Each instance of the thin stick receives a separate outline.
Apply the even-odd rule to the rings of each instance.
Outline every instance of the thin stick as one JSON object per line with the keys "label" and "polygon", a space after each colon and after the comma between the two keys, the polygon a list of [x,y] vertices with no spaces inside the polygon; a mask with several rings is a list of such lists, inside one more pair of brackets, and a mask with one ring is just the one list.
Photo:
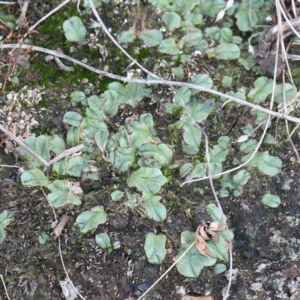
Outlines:
{"label": "thin stick", "polygon": [[296,18],[297,16],[297,12],[294,0],[292,0],[291,3],[293,13]]}
{"label": "thin stick", "polygon": [[1,4],[6,5],[13,5],[18,3],[16,2],[12,2],[0,1],[0,5],[3,5]]}
{"label": "thin stick", "polygon": [[24,2],[20,2],[19,0],[19,4],[21,8],[21,13],[17,21],[16,22],[17,28],[23,28],[27,27],[27,23],[28,25],[26,18],[27,9],[28,9],[29,0],[24,0]]}
{"label": "thin stick", "polygon": [[18,145],[22,147],[38,160],[47,168],[51,166],[51,165],[67,156],[71,155],[79,151],[84,148],[84,145],[82,144],[76,146],[65,150],[57,156],[48,162],[39,155],[14,135],[7,129],[2,125],[0,123],[0,130],[4,132],[6,134],[18,144]]}
{"label": "thin stick", "polygon": [[4,132],[6,134],[12,139],[20,146],[22,147],[38,160],[46,167],[49,167],[49,163],[43,158],[35,152],[19,139],[8,130],[2,125],[0,123],[0,130]]}
{"label": "thin stick", "polygon": [[64,2],[59,5],[47,14],[44,16],[33,25],[30,28],[29,26],[29,30],[32,30],[38,26],[38,25],[49,17],[57,11],[62,7],[71,1],[69,0],[65,0]]}
{"label": "thin stick", "polygon": [[9,300],[10,300],[10,298],[5,284],[4,279],[1,273],[0,276],[0,277],[5,290],[6,295],[8,299]]}
{"label": "thin stick", "polygon": [[71,72],[75,71],[74,70],[74,68],[73,67],[69,67],[63,64],[61,60],[57,57],[53,58],[55,59],[55,61],[60,69],[64,71]]}
{"label": "thin stick", "polygon": [[56,162],[68,156],[72,155],[77,152],[83,149],[84,148],[84,144],[80,144],[80,145],[75,146],[71,148],[65,150],[61,153],[55,157],[51,160],[49,162],[49,166],[50,166]]}
{"label": "thin stick", "polygon": [[[282,60],[284,60],[286,64],[288,72],[289,78],[290,76],[291,83],[295,86],[289,63],[287,56],[287,52],[285,48],[284,41],[284,39],[282,29],[282,20],[281,15],[278,8],[277,16],[278,24],[279,24],[280,40],[282,56]],[[279,5],[280,9],[281,7],[281,3],[280,5],[279,1],[276,1],[276,5]]]}
{"label": "thin stick", "polygon": [[0,167],[14,168],[19,168],[19,166],[9,165],[0,165]]}
{"label": "thin stick", "polygon": [[290,134],[290,137],[292,137],[292,136],[298,128],[300,124],[297,124],[297,125],[292,131]]}
{"label": "thin stick", "polygon": [[[288,121],[285,120],[286,129],[289,141],[293,149],[298,161],[300,161],[300,158],[297,150],[291,138],[290,133]],[[285,76],[284,72],[282,75],[283,79],[282,91],[283,95],[283,105],[284,113],[288,113],[285,89]],[[288,65],[287,54],[285,48],[282,32],[283,31],[279,30],[280,31],[281,49],[282,53],[286,55],[284,57],[287,64],[288,67]],[[279,28],[281,28],[281,15],[279,11],[279,7],[282,8],[282,7],[278,0],[276,0],[276,7],[279,6],[277,9],[277,17],[279,24]],[[290,71],[289,73],[292,79],[292,75]],[[294,13],[295,15],[295,10]]]}

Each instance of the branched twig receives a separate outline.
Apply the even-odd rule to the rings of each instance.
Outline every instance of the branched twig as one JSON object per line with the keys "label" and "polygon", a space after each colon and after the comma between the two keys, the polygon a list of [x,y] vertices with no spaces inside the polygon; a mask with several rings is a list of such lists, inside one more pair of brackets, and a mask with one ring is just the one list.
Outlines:
{"label": "branched twig", "polygon": [[15,48],[29,49],[30,48],[34,51],[42,52],[65,59],[81,66],[91,71],[104,76],[125,82],[131,82],[142,83],[152,85],[160,84],[173,86],[186,87],[204,92],[210,93],[215,95],[229,99],[239,104],[244,105],[257,110],[278,118],[283,119],[296,123],[300,123],[300,118],[295,117],[281,113],[270,110],[254,104],[231,96],[212,89],[189,83],[174,81],[170,81],[162,79],[151,80],[134,78],[128,78],[123,76],[119,76],[111,73],[106,72],[88,65],[82,62],[59,52],[36,46],[33,46],[25,44],[20,45],[18,44],[4,44],[0,45],[0,49]]}

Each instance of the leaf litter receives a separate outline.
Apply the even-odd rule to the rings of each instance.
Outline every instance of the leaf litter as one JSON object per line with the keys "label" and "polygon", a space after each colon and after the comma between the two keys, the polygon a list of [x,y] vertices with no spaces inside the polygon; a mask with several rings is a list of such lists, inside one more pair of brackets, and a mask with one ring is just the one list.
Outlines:
{"label": "leaf litter", "polygon": [[213,223],[199,225],[196,231],[195,238],[195,243],[198,250],[201,254],[209,258],[210,258],[209,251],[206,241],[210,239],[209,235],[211,236],[214,242],[217,242],[217,234],[215,233],[225,230],[226,226],[217,222],[211,222]]}

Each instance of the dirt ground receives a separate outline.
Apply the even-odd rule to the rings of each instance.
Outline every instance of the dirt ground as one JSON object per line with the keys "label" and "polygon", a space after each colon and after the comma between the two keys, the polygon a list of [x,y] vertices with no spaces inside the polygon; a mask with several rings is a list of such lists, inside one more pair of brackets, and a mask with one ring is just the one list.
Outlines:
{"label": "dirt ground", "polygon": [[[178,169],[171,172],[172,179],[163,189],[163,202],[169,211],[165,222],[153,222],[138,210],[133,210],[117,202],[111,202],[110,194],[115,183],[126,188],[123,174],[112,171],[104,161],[96,165],[101,171],[101,180],[96,182],[86,181],[83,185],[82,207],[57,209],[57,216],[67,214],[71,222],[61,235],[61,247],[66,268],[71,279],[85,299],[114,300],[123,300],[128,297],[137,298],[151,286],[173,262],[180,244],[180,233],[184,230],[195,231],[200,223],[210,221],[205,209],[206,205],[213,202],[213,196],[208,183],[204,181],[180,188],[181,180]],[[283,172],[273,177],[264,176],[256,169],[249,169],[252,175],[241,196],[221,199],[221,204],[234,233],[233,250],[233,280],[229,299],[237,300],[246,299],[271,300],[288,299],[295,300],[300,299],[300,177],[299,166],[284,133],[279,132],[281,142],[267,149],[283,160]],[[53,213],[40,188],[25,188],[20,182],[18,170],[1,167],[0,172],[0,212],[7,209],[14,214],[14,222],[9,226],[6,240],[0,246],[0,272],[3,276],[11,299],[65,299],[58,281],[65,280],[65,274],[60,260],[57,241],[52,237],[43,245],[38,242],[40,232],[52,233],[51,224],[54,220]],[[83,70],[79,79],[66,74],[53,64],[45,65],[44,54],[40,55],[20,77],[20,84],[13,88],[8,82],[7,91],[25,86],[44,85],[43,112],[36,107],[35,117],[40,124],[32,132],[47,134],[55,133],[65,136],[67,131],[62,122],[63,114],[71,108],[69,95],[72,91],[89,88],[97,92],[103,81]],[[186,278],[180,275],[175,268],[143,299],[181,300],[182,295],[200,296],[211,295],[216,300],[220,300],[227,286],[227,272],[215,276],[212,268],[205,268],[198,278]],[[145,257],[144,244],[146,234],[151,231],[156,233],[163,232],[167,237],[167,257],[162,265],[150,264]],[[78,214],[96,205],[102,205],[109,215],[108,222],[83,236],[74,223]],[[159,102],[149,105],[148,98],[130,113],[152,112],[158,127],[158,136],[164,141],[169,141],[170,135],[167,126],[170,121]],[[226,113],[213,112],[210,118],[218,125],[207,124],[207,129],[213,128],[219,135],[232,123],[231,116]],[[113,241],[120,241],[121,248],[110,252],[104,251],[95,243],[95,234],[107,232]],[[282,203],[277,209],[266,208],[261,201],[261,196],[267,192],[280,196]],[[232,134],[238,131],[246,123],[253,124],[251,113],[240,107],[232,115],[243,114],[243,119],[237,119]],[[45,15],[53,5],[37,1],[29,10],[32,24],[39,18],[41,6]],[[0,150],[0,164],[22,166],[22,161],[12,154],[6,154],[2,146]],[[51,40],[52,33],[44,34],[46,26],[33,43],[55,46],[61,46],[61,41]],[[300,149],[300,135],[294,135],[295,148]],[[7,299],[2,283],[0,285],[0,299]],[[161,97],[168,97],[168,90],[163,88]],[[183,153],[177,152],[177,160],[184,159]],[[111,13],[106,15],[106,22],[111,22]],[[113,59],[111,68],[120,67]],[[64,18],[70,13],[66,10],[59,18]],[[149,69],[154,63],[150,58],[147,62]],[[81,79],[89,77],[90,86]],[[275,122],[271,130],[275,135],[276,129]],[[83,54],[78,51],[77,55],[79,59]],[[230,153],[232,158],[239,153]],[[46,66],[47,72],[40,68]],[[116,55],[112,50],[110,56]]]}

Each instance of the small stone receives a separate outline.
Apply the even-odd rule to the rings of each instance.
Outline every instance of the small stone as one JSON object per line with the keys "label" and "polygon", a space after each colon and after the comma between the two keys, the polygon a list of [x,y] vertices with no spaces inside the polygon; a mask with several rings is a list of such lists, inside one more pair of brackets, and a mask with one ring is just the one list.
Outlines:
{"label": "small stone", "polygon": [[136,289],[141,292],[143,293],[149,289],[150,288],[150,284],[147,282],[143,282],[141,283],[136,285]]}
{"label": "small stone", "polygon": [[46,63],[47,62],[52,60],[55,58],[51,55],[47,55],[45,58]]}

